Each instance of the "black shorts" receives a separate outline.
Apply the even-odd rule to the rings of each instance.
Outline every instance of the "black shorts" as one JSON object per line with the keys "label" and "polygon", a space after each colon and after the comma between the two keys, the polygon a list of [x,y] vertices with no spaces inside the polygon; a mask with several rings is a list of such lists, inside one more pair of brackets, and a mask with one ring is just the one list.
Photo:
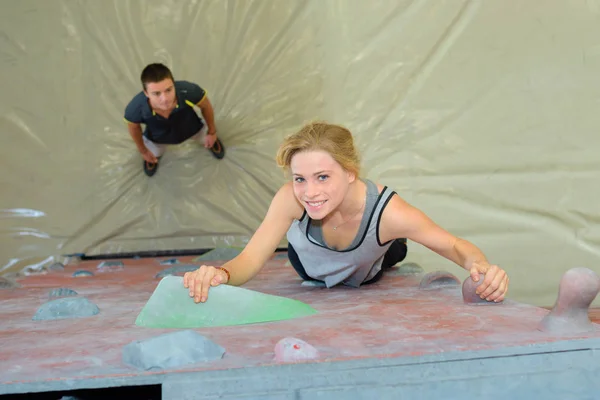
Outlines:
{"label": "black shorts", "polygon": [[[381,270],[371,279],[363,283],[363,285],[373,283],[379,280],[383,274],[385,269],[390,268],[406,258],[407,252],[407,244],[405,239],[396,239],[390,246],[384,257]],[[295,250],[291,244],[288,244],[288,257],[292,266],[303,280],[312,281],[318,281],[308,276]]]}

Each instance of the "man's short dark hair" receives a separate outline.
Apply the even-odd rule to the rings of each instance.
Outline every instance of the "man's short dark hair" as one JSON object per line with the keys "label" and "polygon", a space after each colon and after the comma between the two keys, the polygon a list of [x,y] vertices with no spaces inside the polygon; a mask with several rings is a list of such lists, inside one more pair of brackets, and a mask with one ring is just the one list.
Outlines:
{"label": "man's short dark hair", "polygon": [[173,82],[174,80],[172,73],[168,67],[161,63],[153,63],[146,66],[143,70],[141,74],[141,82],[145,91],[147,83],[155,83],[163,81],[165,79],[170,78]]}

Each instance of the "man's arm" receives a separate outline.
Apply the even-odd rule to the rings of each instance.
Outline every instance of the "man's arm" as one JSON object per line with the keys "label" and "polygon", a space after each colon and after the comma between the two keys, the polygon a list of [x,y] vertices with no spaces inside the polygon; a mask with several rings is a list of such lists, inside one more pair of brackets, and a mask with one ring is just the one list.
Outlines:
{"label": "man's arm", "polygon": [[151,163],[155,163],[158,161],[154,154],[149,151],[145,145],[143,141],[143,133],[141,128],[141,124],[137,123],[134,123],[127,121],[128,130],[135,144],[143,158],[147,161]]}
{"label": "man's arm", "polygon": [[205,95],[201,101],[197,103],[197,107],[199,107],[206,122],[208,127],[207,135],[213,135],[217,133],[216,126],[214,120],[214,110],[209,98]]}
{"label": "man's arm", "polygon": [[142,124],[129,122],[127,120],[127,124],[128,130],[139,152],[142,153],[146,150],[146,148],[143,141],[143,134],[141,126],[141,125]]}
{"label": "man's arm", "polygon": [[144,143],[141,125],[144,122],[142,117],[141,106],[142,102],[147,101],[145,96],[140,92],[129,102],[125,108],[123,118],[127,126],[129,133],[142,157],[147,161],[151,163],[157,162],[156,158],[147,148]]}
{"label": "man's arm", "polygon": [[207,93],[202,87],[195,83],[187,81],[179,81],[180,88],[185,90],[185,102],[192,108],[195,106],[199,108],[206,123],[207,133],[204,139],[204,144],[206,148],[212,148],[217,140],[217,130],[215,122],[213,106],[208,98]]}

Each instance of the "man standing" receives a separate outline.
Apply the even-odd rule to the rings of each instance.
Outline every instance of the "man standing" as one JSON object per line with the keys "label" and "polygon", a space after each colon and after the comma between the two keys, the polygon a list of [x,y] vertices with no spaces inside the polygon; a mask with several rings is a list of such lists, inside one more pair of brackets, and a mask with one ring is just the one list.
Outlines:
{"label": "man standing", "polygon": [[[218,159],[222,159],[224,155],[224,149],[221,142],[217,137],[217,132],[214,120],[214,111],[204,89],[194,83],[186,81],[175,81],[169,68],[159,63],[146,65],[142,72],[141,79],[143,90],[136,95],[125,108],[124,118],[127,123],[129,132],[144,160],[144,172],[149,176],[153,176],[157,169],[159,160],[168,145],[179,144],[189,139],[193,139],[203,144]],[[195,105],[199,108],[206,123],[199,117],[194,109]],[[145,129],[142,133],[141,124],[145,124]]]}

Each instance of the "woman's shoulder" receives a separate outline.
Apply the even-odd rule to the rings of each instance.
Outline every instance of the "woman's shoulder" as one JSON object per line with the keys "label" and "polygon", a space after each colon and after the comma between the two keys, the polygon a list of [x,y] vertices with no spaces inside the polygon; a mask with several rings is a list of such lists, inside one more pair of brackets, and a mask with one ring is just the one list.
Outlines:
{"label": "woman's shoulder", "polygon": [[[383,220],[387,220],[390,216],[395,214],[404,212],[408,204],[402,196],[398,192],[396,189],[390,186],[376,182],[371,181],[377,188],[377,196],[379,199],[379,201],[383,201]],[[381,196],[385,193],[385,196]]]}
{"label": "woman's shoulder", "polygon": [[298,200],[295,195],[293,186],[293,182],[287,182],[281,186],[275,195],[273,200],[273,204],[280,209],[281,212],[289,216],[290,218],[300,220],[305,212],[304,208]]}
{"label": "woman's shoulder", "polygon": [[377,194],[380,195],[386,190],[391,194],[393,193],[394,194],[397,196],[398,196],[397,191],[393,188],[383,184],[371,180],[367,180],[365,181],[370,182],[377,187]]}

